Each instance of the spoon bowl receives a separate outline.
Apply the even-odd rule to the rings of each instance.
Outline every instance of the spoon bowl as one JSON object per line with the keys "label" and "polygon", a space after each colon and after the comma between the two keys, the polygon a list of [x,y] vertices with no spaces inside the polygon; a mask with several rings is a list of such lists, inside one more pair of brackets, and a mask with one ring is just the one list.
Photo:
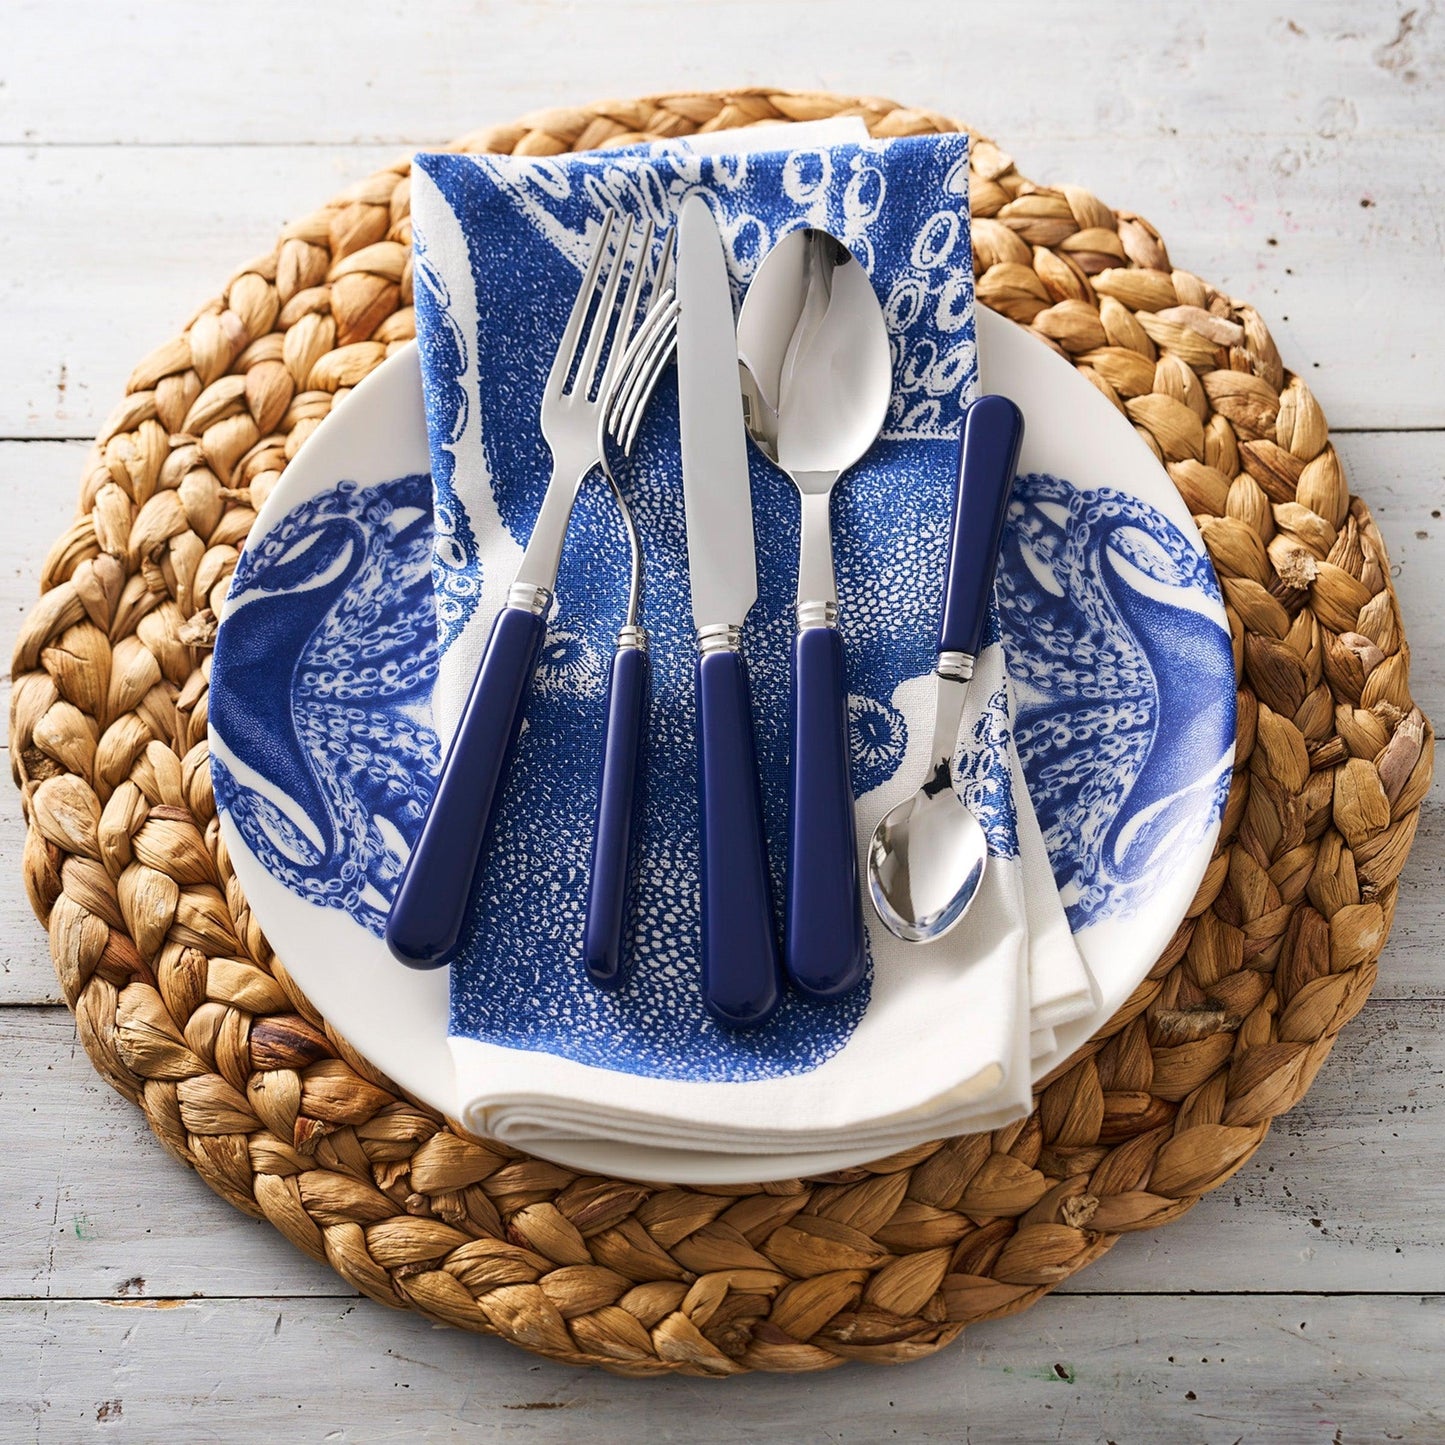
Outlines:
{"label": "spoon bowl", "polygon": [[881,921],[902,941],[925,944],[944,936],[961,921],[976,896],[987,862],[987,842],[978,819],[955,790],[952,765],[969,684],[979,648],[998,555],[1003,520],[1022,442],[1023,420],[1018,408],[1003,396],[984,396],[973,402],[965,416],[935,680],[934,726],[929,772],[916,792],[893,807],[877,825],[868,849],[869,893]]}
{"label": "spoon bowl", "polygon": [[841,242],[825,231],[805,227],[786,234],[765,257],[747,293],[738,324],[738,345],[745,420],[754,443],[806,493],[828,492],[840,474],[862,457],[874,442],[886,418],[892,390],[892,359],[882,310],[866,272]]}
{"label": "spoon bowl", "polygon": [[[905,942],[926,943],[943,936],[960,921],[971,904],[984,874],[987,852],[986,838],[975,814],[955,796],[951,770],[952,741],[938,741],[933,771],[920,789],[896,805],[879,822],[870,841],[867,864],[870,899],[886,927]],[[962,696],[955,701],[941,697],[936,713],[952,720],[961,715]],[[936,687],[957,689],[961,693],[965,683],[936,676]]]}

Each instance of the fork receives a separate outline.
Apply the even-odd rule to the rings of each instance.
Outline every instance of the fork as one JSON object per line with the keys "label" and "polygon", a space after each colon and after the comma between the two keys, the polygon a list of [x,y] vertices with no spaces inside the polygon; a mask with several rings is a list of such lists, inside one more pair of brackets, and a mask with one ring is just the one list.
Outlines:
{"label": "fork", "polygon": [[598,988],[616,989],[623,981],[621,941],[636,781],[648,679],[647,635],[640,621],[642,554],[636,526],[608,456],[609,440],[624,459],[630,457],[648,401],[673,351],[679,307],[671,283],[673,260],[671,247],[665,247],[651,284],[649,309],[622,357],[601,417],[598,449],[601,469],[610,487],[626,531],[631,555],[631,573],[626,618],[618,633],[610,675],[583,943],[585,970]]}
{"label": "fork", "polygon": [[[518,735],[545,633],[568,522],[580,485],[601,460],[603,420],[640,301],[645,258],[650,252],[653,228],[649,221],[632,248],[633,220],[624,220],[617,238],[617,213],[609,208],[599,230],[545,384],[539,426],[552,455],[552,476],[506,603],[497,616],[453,740],[442,765],[433,802],[405,866],[386,925],[387,946],[400,961],[415,968],[444,967],[455,951],[503,772]],[[633,251],[630,278],[620,306],[617,295]]]}

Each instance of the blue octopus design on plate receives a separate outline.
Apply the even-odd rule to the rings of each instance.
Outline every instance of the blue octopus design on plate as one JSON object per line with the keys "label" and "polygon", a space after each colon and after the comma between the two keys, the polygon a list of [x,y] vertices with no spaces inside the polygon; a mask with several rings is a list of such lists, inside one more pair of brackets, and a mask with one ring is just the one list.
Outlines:
{"label": "blue octopus design on plate", "polygon": [[430,801],[441,757],[428,706],[438,657],[431,571],[433,538],[430,477],[420,473],[366,489],[346,481],[299,506],[241,554],[213,660],[208,717],[216,740],[211,768],[216,798],[270,874],[310,902],[340,909],[379,935],[406,856]]}
{"label": "blue octopus design on plate", "polygon": [[1072,928],[1134,913],[1149,899],[1161,870],[1186,856],[1221,816],[1227,795],[1235,730],[1235,678],[1230,636],[1209,607],[1220,599],[1217,581],[1208,559],[1162,514],[1130,495],[1108,488],[1082,490],[1055,476],[1033,474],[1018,480],[1010,503],[996,593],[1016,703],[1014,737]]}

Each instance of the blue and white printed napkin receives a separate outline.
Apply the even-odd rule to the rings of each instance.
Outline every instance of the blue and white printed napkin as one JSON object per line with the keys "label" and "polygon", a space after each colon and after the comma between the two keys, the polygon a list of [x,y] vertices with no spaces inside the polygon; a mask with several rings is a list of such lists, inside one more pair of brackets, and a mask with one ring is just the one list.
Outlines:
{"label": "blue and white printed napkin", "polygon": [[[603,484],[583,486],[573,517],[536,687],[476,887],[462,957],[452,968],[451,1032],[467,1127],[543,1153],[598,1138],[633,1142],[639,1151],[818,1152],[875,1141],[880,1153],[934,1134],[1016,1118],[1030,1106],[1030,1058],[1054,1024],[1086,1012],[1093,999],[1054,888],[1024,886],[1050,872],[1014,754],[1000,647],[987,648],[970,692],[967,771],[988,817],[992,862],[968,925],[927,950],[900,944],[870,918],[871,977],[851,998],[826,1005],[791,996],[765,1029],[731,1034],[704,1016],[698,982],[698,858],[692,682],[694,663],[673,378],[661,384],[623,478],[645,551],[644,620],[651,634],[653,677],[627,985],[615,994],[595,990],[581,967],[581,939],[607,669],[627,587],[627,542]],[[494,156],[421,155],[414,170],[415,290],[435,489],[434,575],[443,658],[434,703],[444,737],[454,728],[495,613],[503,603],[551,471],[536,419],[546,375],[590,247],[589,229],[608,205],[669,230],[685,197],[700,189],[713,205],[739,289],[780,234],[806,224],[838,234],[870,272],[894,337],[897,388],[881,440],[841,484],[833,507],[841,618],[849,660],[860,854],[878,817],[921,778],[932,710],[931,674],[962,405],[977,385],[965,137],[956,135],[705,156],[675,147],[544,160]],[[770,848],[776,874],[785,852],[788,673],[799,515],[791,482],[751,455],[760,593],[745,630]]]}

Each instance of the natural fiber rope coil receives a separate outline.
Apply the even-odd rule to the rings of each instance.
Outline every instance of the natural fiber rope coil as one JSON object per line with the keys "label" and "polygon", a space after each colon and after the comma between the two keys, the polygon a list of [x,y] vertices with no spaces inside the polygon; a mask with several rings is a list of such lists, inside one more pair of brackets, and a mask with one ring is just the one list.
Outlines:
{"label": "natural fiber rope coil", "polygon": [[[1282,363],[1260,316],[1172,264],[1155,230],[1076,187],[1036,187],[989,141],[975,140],[971,192],[978,299],[1053,344],[1126,415],[1163,461],[1199,522],[1226,595],[1240,686],[1237,766],[1218,852],[1186,922],[1117,1018],[1041,1087],[1030,1119],[994,1134],[952,1139],[819,1180],[706,1190],[587,1177],[460,1134],[394,1089],[328,1029],[272,957],[235,882],[217,826],[206,752],[207,675],[215,615],[257,507],[334,401],[413,334],[407,163],[383,170],[283,231],[276,250],[240,270],[179,336],[140,363],[88,463],[77,519],[53,548],[15,652],[10,754],[29,820],[24,876],[87,1052],[113,1086],[141,1107],[162,1143],[237,1207],[262,1216],[368,1296],[561,1359],[636,1374],[815,1370],[851,1359],[897,1362],[934,1352],[970,1323],[1022,1309],[1104,1251],[1121,1234],[1170,1222],[1249,1159],[1275,1115],[1295,1104],[1372,985],[1432,767],[1431,728],[1409,696],[1408,656],[1383,545],[1364,502],[1352,498],[1314,396]],[[872,99],[745,91],[674,95],[546,113],[469,138],[461,148],[546,154],[763,121],[859,113],[880,137],[956,128],[943,117]]]}

